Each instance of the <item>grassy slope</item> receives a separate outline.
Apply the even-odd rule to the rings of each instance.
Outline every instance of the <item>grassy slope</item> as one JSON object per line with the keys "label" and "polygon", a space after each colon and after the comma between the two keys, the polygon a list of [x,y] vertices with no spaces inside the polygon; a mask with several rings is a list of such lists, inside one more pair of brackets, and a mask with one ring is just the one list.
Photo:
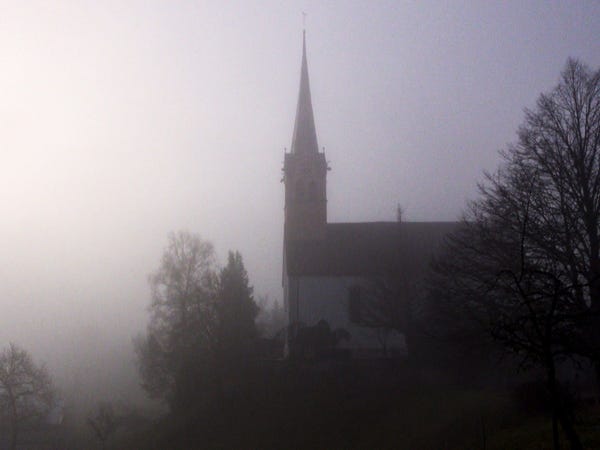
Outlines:
{"label": "grassy slope", "polygon": [[[185,419],[166,418],[123,442],[121,448],[169,448],[192,449],[196,448],[267,449],[297,448],[324,449],[482,449],[485,443],[487,449],[551,449],[551,426],[547,417],[519,412],[511,394],[497,390],[479,390],[423,381],[419,373],[403,367],[372,370],[345,367],[329,370],[300,369],[260,375],[248,380],[252,387],[232,397],[218,408],[196,412]],[[600,410],[586,409],[580,413],[578,425],[586,448],[600,448]]]}

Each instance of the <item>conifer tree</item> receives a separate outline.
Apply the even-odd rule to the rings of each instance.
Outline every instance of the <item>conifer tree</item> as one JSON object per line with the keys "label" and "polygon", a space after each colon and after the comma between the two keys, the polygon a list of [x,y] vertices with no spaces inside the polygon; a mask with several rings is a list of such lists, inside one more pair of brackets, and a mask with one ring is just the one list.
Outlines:
{"label": "conifer tree", "polygon": [[217,314],[219,319],[218,338],[219,353],[223,359],[232,361],[247,357],[251,352],[258,334],[255,322],[259,309],[253,298],[253,289],[249,284],[248,276],[240,253],[230,251],[228,257],[228,264],[220,271],[219,285],[217,297]]}

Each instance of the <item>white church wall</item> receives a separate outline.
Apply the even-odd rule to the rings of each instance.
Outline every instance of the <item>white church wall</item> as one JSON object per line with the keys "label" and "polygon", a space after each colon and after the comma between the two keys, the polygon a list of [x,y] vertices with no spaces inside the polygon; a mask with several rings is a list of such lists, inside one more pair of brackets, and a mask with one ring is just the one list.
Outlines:
{"label": "white church wall", "polygon": [[[355,325],[349,320],[348,303],[348,294],[350,286],[364,285],[364,279],[359,277],[301,276],[303,277],[294,277],[288,281],[289,288],[288,299],[291,310],[290,318],[293,322],[299,315],[299,321],[311,326],[323,319],[327,321],[332,329],[342,328],[350,333],[351,339],[347,342],[342,342],[341,347],[354,349],[377,350],[382,349],[382,344],[378,336],[378,330]],[[405,345],[403,336],[391,330],[387,337],[387,345],[389,350],[405,351]],[[297,295],[300,299],[297,304]]]}

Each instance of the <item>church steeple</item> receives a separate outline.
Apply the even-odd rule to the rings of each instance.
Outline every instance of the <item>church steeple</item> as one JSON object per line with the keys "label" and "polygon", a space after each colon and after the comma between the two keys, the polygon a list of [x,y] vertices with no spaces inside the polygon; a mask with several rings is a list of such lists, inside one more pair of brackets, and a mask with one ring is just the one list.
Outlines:
{"label": "church steeple", "polygon": [[303,44],[300,83],[298,99],[291,150],[292,153],[318,153],[318,146],[312,105],[306,54],[306,34],[303,30]]}
{"label": "church steeple", "polygon": [[309,82],[306,52],[306,39],[303,31],[303,44],[299,94],[293,133],[291,151],[285,154],[284,165],[285,201],[285,240],[309,240],[322,239],[325,235],[327,218],[326,203],[326,175],[328,168],[324,153],[319,152],[316,134]]}

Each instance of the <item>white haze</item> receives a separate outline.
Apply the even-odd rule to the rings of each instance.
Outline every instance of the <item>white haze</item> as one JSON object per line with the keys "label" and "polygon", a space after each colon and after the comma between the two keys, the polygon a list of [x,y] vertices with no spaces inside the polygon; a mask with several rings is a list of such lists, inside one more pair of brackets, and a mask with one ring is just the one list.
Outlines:
{"label": "white haze", "polygon": [[600,66],[600,2],[500,2],[492,7],[481,2],[195,2],[0,2],[0,8],[0,343],[18,342],[47,362],[54,374],[72,384],[93,370],[100,380],[114,376],[101,370],[104,362],[121,357],[133,374],[131,337],[145,327],[148,299],[147,274],[156,268],[169,231],[188,228],[213,242],[222,261],[228,249],[241,250],[257,294],[280,300],[283,200],[280,178],[284,147],[290,146],[300,67],[302,11],[306,11],[308,60],[318,136],[333,169],[328,178],[328,206],[330,221],[393,220],[396,203],[402,203],[407,220],[455,220],[473,192],[483,169],[494,170],[498,150],[513,140],[525,106],[532,107],[538,94],[553,87],[568,56],[578,57],[594,67]]}

